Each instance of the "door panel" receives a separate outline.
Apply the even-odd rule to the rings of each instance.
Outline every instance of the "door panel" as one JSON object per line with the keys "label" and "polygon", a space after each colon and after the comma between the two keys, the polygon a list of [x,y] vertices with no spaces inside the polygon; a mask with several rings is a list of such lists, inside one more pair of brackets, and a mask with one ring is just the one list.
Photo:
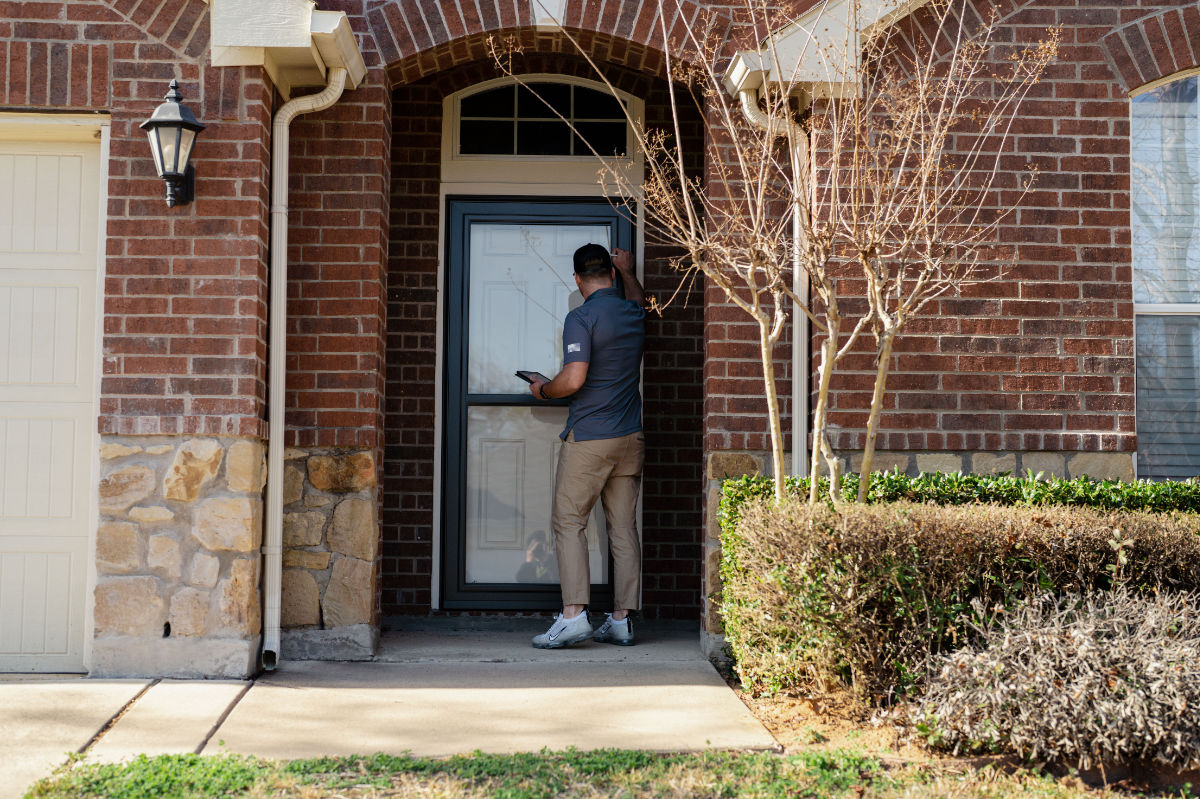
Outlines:
{"label": "door panel", "polygon": [[95,328],[99,160],[99,147],[93,144],[0,142],[0,671],[81,671],[83,643],[94,417]]}
{"label": "door panel", "polygon": [[[443,554],[443,606],[449,608],[550,608],[559,604],[558,579],[550,520],[557,457],[567,412],[565,400],[543,402],[533,399],[514,371],[527,368],[552,376],[562,367],[561,328],[566,314],[583,301],[574,283],[572,255],[580,245],[591,242],[631,248],[632,225],[606,201],[523,201],[450,198],[446,320],[446,411]],[[593,590],[600,597],[611,591],[602,507],[597,503],[588,532]]]}
{"label": "door panel", "polygon": [[[470,583],[543,583],[558,585],[551,521],[552,502],[561,433],[567,417],[565,407],[494,406],[472,406],[468,408],[466,579]],[[597,502],[587,533],[590,555],[589,562],[592,584],[608,583],[607,543],[602,508]]]}

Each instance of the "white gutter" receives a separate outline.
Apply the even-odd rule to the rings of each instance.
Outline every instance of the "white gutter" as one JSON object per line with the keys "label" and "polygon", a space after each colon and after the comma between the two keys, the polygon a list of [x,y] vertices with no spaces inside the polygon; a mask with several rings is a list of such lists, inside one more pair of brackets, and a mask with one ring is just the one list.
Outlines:
{"label": "white gutter", "polygon": [[[793,311],[794,325],[792,355],[792,445],[791,470],[793,475],[807,475],[807,450],[809,395],[807,385],[809,354],[810,322],[807,314],[794,307]],[[796,195],[793,199],[793,258],[792,291],[807,306],[809,299],[809,280],[801,278],[801,261],[799,245],[802,229],[799,192],[803,189],[798,185],[801,163],[800,145],[808,140],[802,128],[789,121],[797,143],[796,147],[789,147]],[[767,115],[760,109],[756,90],[743,89],[738,92],[742,113],[751,124],[765,131],[769,125]],[[788,133],[782,128],[777,135],[782,136]]]}
{"label": "white gutter", "polygon": [[277,664],[280,642],[283,512],[284,433],[286,358],[289,134],[291,121],[301,114],[325,110],[339,99],[346,85],[347,69],[340,67],[330,67],[326,89],[317,94],[296,98],[284,104],[275,115],[272,131],[269,351],[269,434],[266,526],[262,551],[264,558],[264,631],[261,664],[264,669],[273,670]]}

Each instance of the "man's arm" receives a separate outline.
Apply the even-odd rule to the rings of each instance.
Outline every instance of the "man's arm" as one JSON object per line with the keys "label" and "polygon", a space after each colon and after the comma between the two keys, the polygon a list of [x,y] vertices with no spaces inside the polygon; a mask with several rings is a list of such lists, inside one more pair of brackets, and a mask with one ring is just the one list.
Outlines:
{"label": "man's arm", "polygon": [[620,272],[624,285],[625,299],[634,302],[640,306],[644,305],[645,297],[644,288],[636,277],[632,252],[615,247],[612,257],[613,266]]}
{"label": "man's arm", "polygon": [[537,399],[550,399],[567,397],[572,395],[582,387],[586,379],[588,368],[588,362],[571,362],[564,365],[558,375],[548,382],[533,381],[530,385],[531,394]]}

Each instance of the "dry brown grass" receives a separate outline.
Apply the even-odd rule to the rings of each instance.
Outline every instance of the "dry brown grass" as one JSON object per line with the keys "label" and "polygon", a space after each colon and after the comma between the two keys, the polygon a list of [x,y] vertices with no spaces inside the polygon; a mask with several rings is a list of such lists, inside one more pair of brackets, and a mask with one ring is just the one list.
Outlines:
{"label": "dry brown grass", "polygon": [[1182,769],[1200,769],[1200,602],[1194,594],[1172,593],[1142,597],[1124,590],[1081,596],[1044,596],[1020,607],[981,631],[979,644],[936,658],[916,722],[936,745],[954,751],[1012,751],[1028,761],[1072,764],[1080,767],[1146,764]]}
{"label": "dry brown grass", "polygon": [[879,760],[885,766],[890,779],[875,784],[861,795],[886,799],[991,799],[995,797],[1045,797],[1049,799],[1115,799],[1134,796],[1191,797],[1184,785],[1200,786],[1200,773],[1147,767],[1092,769],[1080,772],[1065,766],[1052,767],[1049,772],[1032,768],[1010,755],[957,756],[928,749],[900,721],[905,715],[900,708],[887,714],[870,710],[849,693],[832,694],[819,698],[804,698],[782,694],[754,696],[737,688],[738,696],[790,754],[809,751],[856,751]]}

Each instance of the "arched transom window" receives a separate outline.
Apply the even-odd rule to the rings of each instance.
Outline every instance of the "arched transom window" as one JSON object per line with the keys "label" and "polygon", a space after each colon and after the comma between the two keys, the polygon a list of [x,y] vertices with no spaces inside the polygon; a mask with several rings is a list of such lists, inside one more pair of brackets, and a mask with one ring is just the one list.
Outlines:
{"label": "arched transom window", "polygon": [[629,129],[623,104],[629,100],[616,97],[604,87],[538,78],[521,79],[524,86],[511,79],[483,84],[479,90],[465,93],[458,98],[457,156],[541,156],[558,157],[626,156],[630,150]]}
{"label": "arched transom window", "polygon": [[1200,104],[1197,75],[1189,75],[1135,96],[1131,105],[1131,214],[1136,351],[1136,418],[1138,441],[1138,478],[1177,479],[1200,475]]}

